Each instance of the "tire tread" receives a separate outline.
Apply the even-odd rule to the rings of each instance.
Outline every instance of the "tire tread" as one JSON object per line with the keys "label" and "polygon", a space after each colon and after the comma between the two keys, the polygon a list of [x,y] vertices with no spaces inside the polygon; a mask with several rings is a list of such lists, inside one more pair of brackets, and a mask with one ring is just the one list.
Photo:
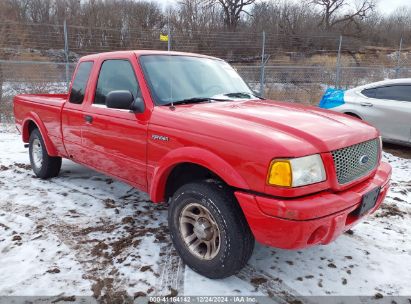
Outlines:
{"label": "tire tread", "polygon": [[[44,141],[39,130],[34,128],[30,135],[29,144],[29,148],[30,160],[33,171],[36,175],[38,177],[42,179],[46,179],[58,176],[61,168],[62,162],[62,157],[53,157],[48,154],[45,145]],[[42,168],[37,171],[33,163],[31,152],[32,143],[35,138],[39,139],[41,143],[43,152],[43,159]]]}
{"label": "tire tread", "polygon": [[[254,247],[254,238],[243,213],[233,193],[232,189],[224,184],[213,181],[200,181],[184,185],[177,190],[172,199],[169,211],[169,222],[173,243],[183,259],[185,263],[197,272],[209,278],[215,279],[228,277],[237,273],[245,266],[252,254]],[[223,216],[231,235],[231,243],[234,239],[235,244],[229,244],[227,255],[222,257],[223,261],[220,267],[196,267],[195,258],[176,240],[177,236],[173,236],[173,232],[178,234],[178,227],[170,227],[174,224],[175,209],[179,207],[174,204],[179,204],[179,197],[188,191],[199,193],[211,200],[218,209],[221,216]]]}

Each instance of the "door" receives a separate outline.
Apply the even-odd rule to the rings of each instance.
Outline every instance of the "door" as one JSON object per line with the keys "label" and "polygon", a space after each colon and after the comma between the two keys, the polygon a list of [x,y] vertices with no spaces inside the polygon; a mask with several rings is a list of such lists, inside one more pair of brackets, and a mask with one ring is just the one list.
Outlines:
{"label": "door", "polygon": [[131,92],[134,98],[142,98],[140,89],[131,60],[134,58],[126,58],[122,59],[110,59],[102,62],[93,99],[84,109],[83,115],[82,140],[82,144],[87,150],[83,160],[87,164],[101,171],[127,181],[145,191],[147,186],[146,173],[146,139],[148,122],[143,119],[144,115],[134,113],[128,110],[115,109],[106,107],[105,102],[108,93],[119,90],[126,90]]}
{"label": "door", "polygon": [[83,124],[83,111],[82,113],[83,104],[91,97],[86,90],[87,86],[93,66],[93,61],[84,61],[79,63],[74,76],[68,100],[64,105],[62,112],[61,122],[62,124],[62,133],[64,144],[68,157],[77,160],[81,160],[84,153],[84,150],[81,145],[82,141],[81,132],[81,128]]}
{"label": "door", "polygon": [[361,93],[366,96],[367,96],[360,101],[361,113],[363,118],[379,129],[384,138],[399,141],[406,142],[410,141],[411,133],[411,85],[402,84],[400,85],[394,85],[384,86],[365,90]]}

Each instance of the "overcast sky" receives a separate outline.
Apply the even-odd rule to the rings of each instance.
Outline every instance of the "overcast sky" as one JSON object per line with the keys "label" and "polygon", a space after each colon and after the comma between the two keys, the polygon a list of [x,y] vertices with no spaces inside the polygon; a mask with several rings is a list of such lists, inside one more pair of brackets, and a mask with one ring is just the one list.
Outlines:
{"label": "overcast sky", "polygon": [[378,4],[378,7],[379,11],[385,14],[389,14],[399,7],[410,6],[411,6],[410,0],[380,0]]}
{"label": "overcast sky", "polygon": [[[407,6],[411,6],[411,1],[409,0],[377,0],[378,5],[377,7],[379,11],[383,13],[388,15],[396,9],[400,7]],[[152,1],[160,3],[164,5],[164,8],[168,4],[174,4],[179,0],[152,0]],[[296,1],[294,0],[288,0],[291,1]],[[356,0],[352,0],[353,2]]]}

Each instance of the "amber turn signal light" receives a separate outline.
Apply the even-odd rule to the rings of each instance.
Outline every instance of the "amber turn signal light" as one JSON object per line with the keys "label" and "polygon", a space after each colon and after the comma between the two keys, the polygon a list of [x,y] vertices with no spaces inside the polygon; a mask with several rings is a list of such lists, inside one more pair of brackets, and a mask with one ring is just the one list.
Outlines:
{"label": "amber turn signal light", "polygon": [[289,160],[275,160],[271,162],[268,179],[268,184],[276,186],[291,187],[292,185],[292,170],[291,165]]}

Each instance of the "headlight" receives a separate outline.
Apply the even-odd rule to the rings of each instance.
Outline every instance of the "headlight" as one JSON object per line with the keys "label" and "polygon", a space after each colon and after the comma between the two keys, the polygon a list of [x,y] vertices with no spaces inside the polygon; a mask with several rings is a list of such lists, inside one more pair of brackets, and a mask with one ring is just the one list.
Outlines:
{"label": "headlight", "polygon": [[291,187],[297,187],[317,183],[325,180],[326,176],[324,166],[320,155],[318,154],[299,158],[287,159],[281,159],[273,160],[271,163],[268,176],[268,184],[276,186]]}

